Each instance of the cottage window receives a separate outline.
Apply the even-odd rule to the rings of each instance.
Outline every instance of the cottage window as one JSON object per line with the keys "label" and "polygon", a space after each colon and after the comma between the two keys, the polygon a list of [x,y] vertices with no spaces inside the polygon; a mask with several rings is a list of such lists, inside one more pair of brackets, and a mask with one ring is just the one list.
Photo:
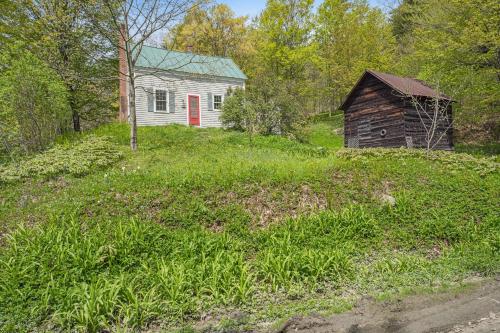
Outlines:
{"label": "cottage window", "polygon": [[213,98],[213,109],[216,110],[221,110],[222,108],[222,95],[214,95]]}
{"label": "cottage window", "polygon": [[155,111],[158,112],[167,112],[167,91],[165,90],[155,90]]}

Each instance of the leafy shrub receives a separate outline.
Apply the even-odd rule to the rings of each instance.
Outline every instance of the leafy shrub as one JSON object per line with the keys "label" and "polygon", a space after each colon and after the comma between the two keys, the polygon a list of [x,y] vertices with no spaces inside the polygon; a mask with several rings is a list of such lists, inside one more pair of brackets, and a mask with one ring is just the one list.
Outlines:
{"label": "leafy shrub", "polygon": [[57,134],[69,126],[71,114],[65,86],[57,74],[42,61],[28,51],[17,49],[13,49],[10,54],[0,54],[0,62],[8,67],[0,76],[0,153],[15,155],[22,153],[38,151],[42,150],[53,142]]}
{"label": "leafy shrub", "polygon": [[437,150],[428,152],[422,149],[408,149],[404,148],[398,149],[374,148],[366,149],[341,149],[335,155],[340,158],[351,160],[386,159],[387,158],[395,159],[416,158],[427,159],[438,162],[451,169],[464,170],[474,170],[483,176],[498,171],[499,165],[495,157],[487,158],[476,157],[468,154],[450,152]]}
{"label": "leafy shrub", "polygon": [[0,183],[16,181],[26,178],[48,178],[63,174],[82,175],[89,173],[91,170],[107,166],[117,161],[122,157],[122,153],[111,144],[106,137],[97,137],[91,136],[72,146],[58,145],[48,150],[33,157],[18,163],[14,162],[4,166],[0,166]]}
{"label": "leafy shrub", "polygon": [[246,96],[244,90],[240,89],[237,89],[232,92],[225,98],[222,111],[221,118],[222,123],[227,127],[237,130],[245,130],[246,126],[249,121],[249,116],[247,110],[245,109],[246,103],[245,104]]}
{"label": "leafy shrub", "polygon": [[265,134],[280,134],[284,133],[291,134],[297,133],[302,128],[301,125],[303,118],[299,110],[295,97],[290,95],[284,91],[277,91],[269,96],[267,96],[255,89],[246,90],[238,89],[230,92],[229,96],[225,99],[222,112],[221,119],[225,126],[238,130],[243,130],[247,132]]}

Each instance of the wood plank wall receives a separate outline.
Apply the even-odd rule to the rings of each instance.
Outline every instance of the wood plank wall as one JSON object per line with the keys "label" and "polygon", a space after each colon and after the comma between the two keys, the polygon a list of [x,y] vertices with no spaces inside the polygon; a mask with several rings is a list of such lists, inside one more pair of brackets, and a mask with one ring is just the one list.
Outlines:
{"label": "wood plank wall", "polygon": [[[349,138],[359,137],[359,147],[395,147],[406,146],[404,129],[403,103],[400,97],[395,94],[392,89],[374,77],[368,77],[360,83],[356,90],[351,97],[344,114],[345,120],[344,125],[345,145],[346,147]],[[382,130],[385,130],[385,135],[381,135]],[[357,130],[360,125],[362,130]]]}
{"label": "wood plank wall", "polygon": [[[431,127],[431,119],[427,118],[423,115],[419,116],[418,112],[413,106],[411,101],[407,101],[404,108],[405,128],[406,136],[411,136],[415,148],[426,148],[427,146],[425,127],[429,128]],[[453,129],[448,126],[445,122],[441,122],[438,126],[431,143],[434,147],[434,149],[449,150],[453,149]],[[452,115],[452,108],[449,104],[448,109],[450,119]],[[448,131],[446,134],[442,135],[446,130]],[[426,126],[424,127],[422,123]]]}

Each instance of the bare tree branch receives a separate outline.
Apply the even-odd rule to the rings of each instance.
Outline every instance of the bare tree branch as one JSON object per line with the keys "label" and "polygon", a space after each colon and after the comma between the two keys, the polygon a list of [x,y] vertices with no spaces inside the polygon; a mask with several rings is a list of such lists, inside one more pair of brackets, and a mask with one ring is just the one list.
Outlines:
{"label": "bare tree branch", "polygon": [[439,85],[436,85],[436,92],[435,96],[420,96],[410,93],[411,90],[409,86],[404,92],[393,92],[394,95],[400,97],[405,100],[409,101],[414,108],[420,122],[420,127],[424,132],[425,147],[428,152],[436,147],[440,143],[444,136],[449,134],[453,126],[453,119],[451,113],[451,107],[453,100],[445,96],[439,92]]}
{"label": "bare tree branch", "polygon": [[[150,70],[145,74],[138,71],[137,64],[146,42],[154,35],[170,27],[179,20],[183,18],[186,13],[194,7],[200,5],[200,0],[124,0],[119,2],[115,0],[104,0],[103,2],[95,1],[89,1],[89,19],[99,33],[104,38],[124,55],[127,66],[127,71],[118,68],[119,80],[128,82],[128,112],[131,129],[130,143],[132,151],[137,149],[137,126],[135,100],[136,94],[136,88],[144,88],[137,85],[136,80],[142,76],[149,75],[167,81],[168,79],[161,75],[167,66],[161,67],[169,57],[168,51],[154,64],[149,63]],[[175,71],[195,61],[194,55],[189,59],[183,57],[176,63],[168,65],[168,71]],[[107,21],[95,16],[102,11],[95,9],[103,9],[110,18]],[[144,58],[149,62],[152,60]]]}

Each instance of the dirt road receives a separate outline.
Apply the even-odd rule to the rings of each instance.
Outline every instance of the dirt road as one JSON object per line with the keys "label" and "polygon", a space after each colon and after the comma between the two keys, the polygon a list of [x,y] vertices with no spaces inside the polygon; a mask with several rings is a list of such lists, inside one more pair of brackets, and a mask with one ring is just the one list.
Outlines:
{"label": "dirt road", "polygon": [[291,319],[277,332],[284,333],[298,332],[303,333],[324,333],[328,332],[363,333],[394,332],[408,333],[433,332],[473,333],[500,332],[500,282],[499,279],[482,283],[475,287],[460,293],[450,293],[435,295],[413,296],[399,300],[388,302],[376,302],[371,299],[362,299],[352,311],[326,318],[315,316]]}

